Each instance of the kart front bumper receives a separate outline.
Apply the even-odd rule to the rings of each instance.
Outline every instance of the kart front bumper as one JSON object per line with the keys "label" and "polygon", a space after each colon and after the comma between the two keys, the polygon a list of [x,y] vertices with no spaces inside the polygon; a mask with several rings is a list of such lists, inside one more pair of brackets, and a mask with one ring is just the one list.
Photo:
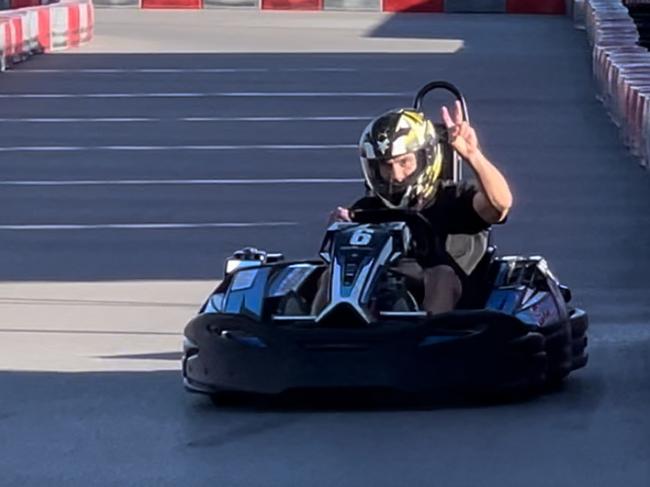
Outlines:
{"label": "kart front bumper", "polygon": [[319,328],[315,326],[267,323],[258,323],[239,315],[205,314],[197,316],[186,326],[183,362],[184,384],[189,391],[211,394],[223,390],[274,394],[293,389],[312,388],[383,388],[414,392],[463,387],[496,387],[529,381],[543,373],[543,364],[512,346],[529,335],[530,329],[514,317],[496,312],[482,311],[478,312],[460,312],[415,322],[388,322],[365,328]]}

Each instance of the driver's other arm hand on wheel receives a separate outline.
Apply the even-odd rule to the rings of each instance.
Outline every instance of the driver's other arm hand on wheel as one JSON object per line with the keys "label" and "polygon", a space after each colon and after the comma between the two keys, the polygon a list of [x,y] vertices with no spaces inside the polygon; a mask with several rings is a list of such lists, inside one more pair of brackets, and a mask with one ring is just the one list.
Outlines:
{"label": "driver's other arm hand on wheel", "polygon": [[346,208],[341,207],[337,207],[335,210],[330,213],[329,222],[327,223],[331,224],[335,222],[351,222],[350,210]]}

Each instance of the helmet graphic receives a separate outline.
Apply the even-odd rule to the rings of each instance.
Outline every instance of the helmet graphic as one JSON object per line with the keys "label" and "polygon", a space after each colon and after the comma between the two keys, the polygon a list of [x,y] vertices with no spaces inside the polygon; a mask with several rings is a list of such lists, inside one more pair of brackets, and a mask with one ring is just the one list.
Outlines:
{"label": "helmet graphic", "polygon": [[[371,121],[362,134],[359,143],[361,164],[366,182],[373,193],[381,199],[390,208],[405,208],[410,207],[421,208],[434,198],[438,181],[442,168],[442,150],[440,146],[440,137],[431,121],[425,118],[423,113],[410,109],[396,109],[385,113]],[[402,181],[395,181],[390,177],[386,177],[386,171],[382,171],[382,166],[387,166],[389,160],[410,153],[414,154],[417,162],[415,169]]]}

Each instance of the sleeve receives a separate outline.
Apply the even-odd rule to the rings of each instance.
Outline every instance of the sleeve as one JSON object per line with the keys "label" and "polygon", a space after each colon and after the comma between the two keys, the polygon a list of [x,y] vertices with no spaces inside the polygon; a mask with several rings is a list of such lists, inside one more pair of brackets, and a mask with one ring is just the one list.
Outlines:
{"label": "sleeve", "polygon": [[350,206],[349,210],[370,210],[381,209],[386,208],[382,202],[379,198],[370,196],[366,196],[358,200]]}
{"label": "sleeve", "polygon": [[473,204],[474,197],[479,190],[478,186],[474,183],[461,182],[456,185],[445,188],[443,197],[447,199],[446,203],[446,219],[448,223],[448,234],[475,234],[490,228],[490,223],[486,222],[475,210]]}

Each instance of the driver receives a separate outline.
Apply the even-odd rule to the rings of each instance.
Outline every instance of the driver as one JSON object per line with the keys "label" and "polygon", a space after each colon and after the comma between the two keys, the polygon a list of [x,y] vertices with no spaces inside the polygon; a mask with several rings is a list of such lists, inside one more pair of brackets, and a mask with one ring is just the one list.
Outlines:
{"label": "driver", "polygon": [[476,176],[477,183],[442,181],[441,176],[443,156],[441,146],[444,135],[436,132],[436,128],[423,114],[412,109],[396,109],[385,113],[371,121],[362,134],[359,144],[362,167],[369,194],[348,208],[338,207],[331,215],[331,221],[351,221],[355,209],[401,208],[417,209],[430,223],[436,233],[433,237],[437,245],[429,245],[427,254],[418,258],[415,274],[424,284],[423,309],[432,314],[443,313],[454,309],[462,294],[464,281],[467,276],[445,250],[446,237],[450,234],[475,234],[504,221],[512,205],[512,196],[507,182],[501,173],[482,153],[475,130],[463,119],[461,103],[456,102],[452,116],[446,106],[441,109],[442,118],[447,129],[449,143],[471,167]]}

